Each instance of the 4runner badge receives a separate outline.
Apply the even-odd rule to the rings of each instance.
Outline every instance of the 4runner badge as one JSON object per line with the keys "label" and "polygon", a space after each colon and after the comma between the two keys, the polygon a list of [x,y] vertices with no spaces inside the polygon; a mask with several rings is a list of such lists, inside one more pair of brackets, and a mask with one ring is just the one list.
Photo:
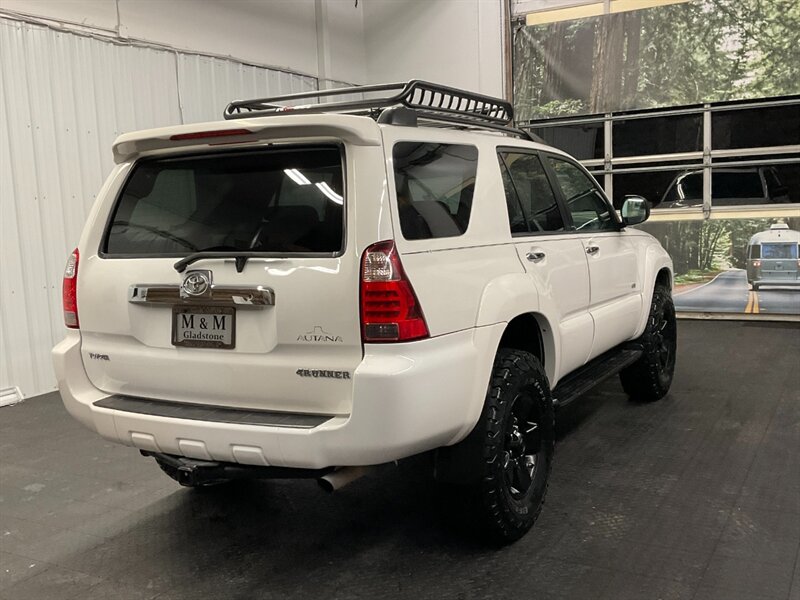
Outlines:
{"label": "4runner badge", "polygon": [[211,271],[205,270],[194,270],[186,273],[180,288],[180,295],[182,298],[202,296],[208,292],[211,286],[212,278]]}
{"label": "4runner badge", "polygon": [[297,337],[297,342],[320,342],[343,343],[343,339],[342,336],[330,334],[324,331],[321,326],[315,326],[312,331],[302,334]]}
{"label": "4runner badge", "polygon": [[351,375],[349,371],[328,370],[306,369],[297,369],[296,374],[301,377],[322,378],[347,379],[351,379]]}

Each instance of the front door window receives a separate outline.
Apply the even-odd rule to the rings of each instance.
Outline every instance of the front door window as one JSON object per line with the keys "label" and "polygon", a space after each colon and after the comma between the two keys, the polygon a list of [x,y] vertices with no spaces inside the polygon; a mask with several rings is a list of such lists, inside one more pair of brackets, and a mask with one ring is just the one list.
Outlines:
{"label": "front door window", "polygon": [[608,202],[604,199],[594,181],[576,165],[568,161],[549,156],[548,161],[556,175],[557,180],[563,194],[566,207],[572,218],[574,229],[581,231],[615,231],[619,227]]}

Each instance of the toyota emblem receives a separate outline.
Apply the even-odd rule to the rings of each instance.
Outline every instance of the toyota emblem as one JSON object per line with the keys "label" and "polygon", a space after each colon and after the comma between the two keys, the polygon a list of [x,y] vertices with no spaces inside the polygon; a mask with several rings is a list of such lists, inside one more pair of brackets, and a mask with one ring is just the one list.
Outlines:
{"label": "toyota emblem", "polygon": [[188,272],[184,278],[181,287],[181,297],[196,297],[201,296],[207,293],[211,286],[211,272],[197,270]]}

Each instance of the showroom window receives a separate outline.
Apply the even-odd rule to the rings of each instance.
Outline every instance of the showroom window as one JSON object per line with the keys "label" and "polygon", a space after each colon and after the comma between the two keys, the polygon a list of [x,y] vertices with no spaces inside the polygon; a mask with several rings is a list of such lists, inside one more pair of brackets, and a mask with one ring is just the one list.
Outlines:
{"label": "showroom window", "polygon": [[560,127],[550,127],[532,128],[531,132],[539,137],[547,144],[564,150],[578,160],[602,159],[604,155],[604,145],[605,141],[603,123],[592,122],[588,123],[571,125],[567,124]]}
{"label": "showroom window", "polygon": [[628,195],[642,195],[656,207],[656,215],[680,209],[706,217],[715,209],[770,206],[776,209],[788,204],[800,203],[800,97],[788,98],[717,103],[669,109],[629,111],[624,113],[530,121],[530,130],[547,142],[576,156],[602,185],[618,210]]}

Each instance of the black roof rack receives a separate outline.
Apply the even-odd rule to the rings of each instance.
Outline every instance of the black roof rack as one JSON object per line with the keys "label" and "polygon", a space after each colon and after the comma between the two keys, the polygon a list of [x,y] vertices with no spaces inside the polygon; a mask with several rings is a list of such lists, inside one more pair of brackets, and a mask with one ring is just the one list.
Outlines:
{"label": "black roof rack", "polygon": [[[224,119],[233,119],[271,116],[287,113],[325,113],[332,112],[367,115],[383,123],[416,126],[418,118],[454,127],[490,129],[532,140],[529,133],[513,126],[513,108],[510,102],[497,98],[419,80],[412,80],[408,82],[360,86],[312,91],[258,99],[233,101],[224,110]],[[291,106],[283,103],[310,99],[314,103]],[[361,99],[339,99],[341,96],[362,95]]]}

